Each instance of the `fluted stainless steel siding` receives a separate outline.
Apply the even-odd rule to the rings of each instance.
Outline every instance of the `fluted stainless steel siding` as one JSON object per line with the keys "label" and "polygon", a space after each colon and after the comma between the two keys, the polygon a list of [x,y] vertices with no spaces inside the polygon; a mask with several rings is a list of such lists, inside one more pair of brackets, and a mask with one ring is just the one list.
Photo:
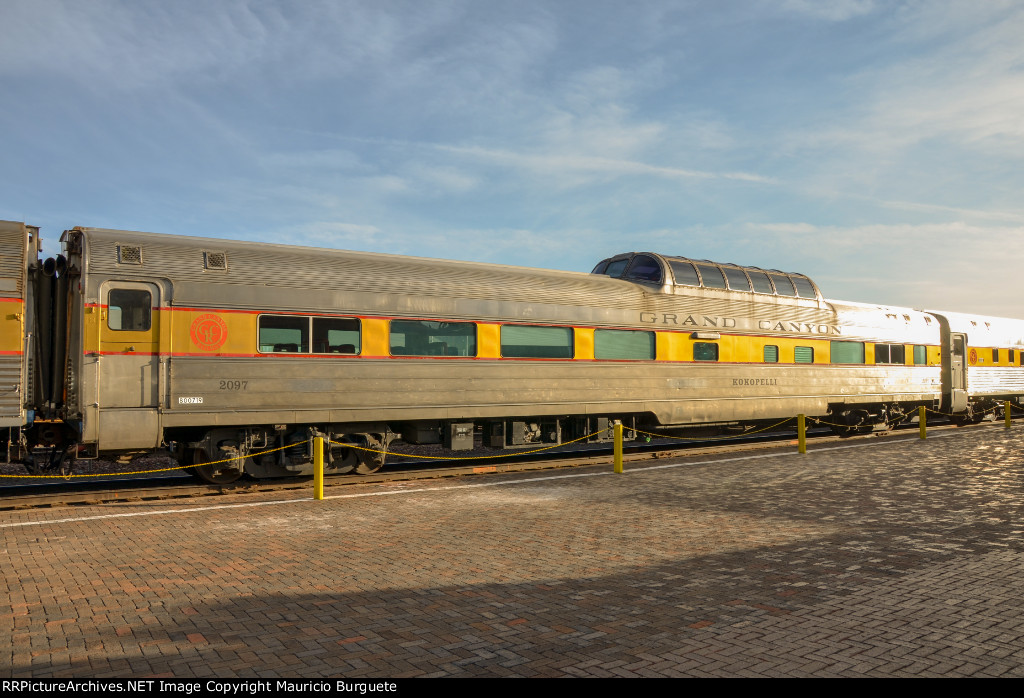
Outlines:
{"label": "fluted stainless steel siding", "polygon": [[[24,224],[10,221],[0,221],[0,298],[24,300],[26,273],[26,256],[28,248],[28,230]],[[24,376],[23,355],[0,355],[0,427],[20,426],[24,423],[23,414]],[[24,318],[24,306],[16,302],[0,302],[0,311],[12,316],[18,313]],[[5,346],[17,347],[20,352],[24,347],[21,338],[5,337]],[[12,326],[24,328],[24,319],[17,322],[5,322],[5,331],[10,332]],[[3,318],[8,321],[13,318]]]}

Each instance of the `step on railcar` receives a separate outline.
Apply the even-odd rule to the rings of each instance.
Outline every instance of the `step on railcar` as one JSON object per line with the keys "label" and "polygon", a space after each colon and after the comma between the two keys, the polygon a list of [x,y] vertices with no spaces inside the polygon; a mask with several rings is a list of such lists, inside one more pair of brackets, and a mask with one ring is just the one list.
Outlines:
{"label": "step on railcar", "polygon": [[59,468],[73,458],[122,457],[166,449],[203,479],[214,482],[312,472],[312,437],[330,438],[327,471],[369,473],[379,469],[393,440],[463,449],[552,445],[587,436],[600,441],[617,420],[632,429],[741,429],[803,414],[822,418],[843,435],[890,427],[922,404],[972,421],[993,405],[1024,396],[1024,321],[827,300],[806,275],[651,253],[626,253],[601,261],[592,274],[91,228],[64,231],[61,256],[40,260],[38,230],[20,223],[0,222],[0,304],[4,309],[0,352],[0,433],[7,458],[40,473]]}

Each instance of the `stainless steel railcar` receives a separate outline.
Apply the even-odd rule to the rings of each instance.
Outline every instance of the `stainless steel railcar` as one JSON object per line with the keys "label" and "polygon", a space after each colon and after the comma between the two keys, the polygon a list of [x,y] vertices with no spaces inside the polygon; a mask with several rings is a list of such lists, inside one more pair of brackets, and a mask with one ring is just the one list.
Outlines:
{"label": "stainless steel railcar", "polygon": [[[309,472],[312,435],[374,450],[395,439],[469,449],[478,428],[490,447],[558,442],[600,430],[612,420],[653,428],[703,426],[730,428],[803,414],[825,416],[846,434],[897,422],[919,404],[973,417],[982,406],[1024,395],[1024,322],[824,300],[814,282],[802,275],[646,253],[627,253],[604,261],[590,274],[78,227],[62,235],[63,256],[40,262],[37,230],[19,223],[0,223],[0,300],[6,308],[0,357],[0,429],[6,428],[8,458],[22,460],[32,469],[53,468],[71,457],[140,453],[166,447],[187,464],[236,458],[229,463],[195,469],[206,480],[228,482],[245,472],[257,477]],[[333,472],[372,472],[384,461],[369,451],[335,446],[327,458]]]}

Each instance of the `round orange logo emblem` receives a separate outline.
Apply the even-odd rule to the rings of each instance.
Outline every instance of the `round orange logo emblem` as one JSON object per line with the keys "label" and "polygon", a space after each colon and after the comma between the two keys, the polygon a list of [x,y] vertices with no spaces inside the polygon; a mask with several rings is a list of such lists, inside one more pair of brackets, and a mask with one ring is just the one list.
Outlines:
{"label": "round orange logo emblem", "polygon": [[225,343],[228,333],[226,325],[218,315],[212,314],[203,314],[196,318],[191,325],[190,334],[193,344],[206,351],[214,351],[218,349]]}
{"label": "round orange logo emblem", "polygon": [[969,364],[974,365],[978,363],[978,353],[975,348],[971,348],[969,352]]}

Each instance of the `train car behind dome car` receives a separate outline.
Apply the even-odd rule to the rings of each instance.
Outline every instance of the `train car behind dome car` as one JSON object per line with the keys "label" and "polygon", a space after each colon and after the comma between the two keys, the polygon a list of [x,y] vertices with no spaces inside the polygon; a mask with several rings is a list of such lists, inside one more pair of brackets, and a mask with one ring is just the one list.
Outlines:
{"label": "train car behind dome car", "polygon": [[602,431],[617,420],[631,428],[740,430],[802,413],[827,419],[843,435],[894,425],[919,405],[952,410],[969,420],[995,401],[1024,396],[1024,322],[829,301],[806,275],[650,253],[625,253],[600,262],[592,274],[91,228],[64,231],[62,257],[39,263],[35,230],[12,222],[1,227],[4,258],[20,249],[12,268],[24,274],[21,311],[6,314],[5,336],[18,332],[7,370],[19,392],[13,408],[0,400],[8,454],[37,472],[59,468],[75,457],[123,457],[165,449],[210,482],[310,473],[314,435],[335,441],[327,456],[328,472],[374,472],[392,440],[473,449],[475,438],[493,449],[556,443]]}

